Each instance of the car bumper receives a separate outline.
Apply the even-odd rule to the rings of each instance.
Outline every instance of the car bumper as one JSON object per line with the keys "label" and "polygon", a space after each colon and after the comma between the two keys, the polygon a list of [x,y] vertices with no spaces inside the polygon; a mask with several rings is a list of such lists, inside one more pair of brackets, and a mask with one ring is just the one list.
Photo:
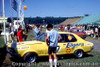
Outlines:
{"label": "car bumper", "polygon": [[91,49],[92,51],[94,48],[94,46],[92,46]]}
{"label": "car bumper", "polygon": [[18,54],[13,48],[9,48],[5,51],[8,51],[6,52],[13,56],[19,56],[21,54]]}

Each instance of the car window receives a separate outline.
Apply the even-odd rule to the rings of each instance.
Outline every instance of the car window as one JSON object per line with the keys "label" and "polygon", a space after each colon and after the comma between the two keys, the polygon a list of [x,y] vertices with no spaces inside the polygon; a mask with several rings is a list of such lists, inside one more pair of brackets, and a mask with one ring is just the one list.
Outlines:
{"label": "car window", "polygon": [[83,30],[79,30],[79,32],[83,32]]}
{"label": "car window", "polygon": [[59,41],[60,43],[67,42],[76,42],[78,40],[73,36],[75,35],[69,34],[60,34],[61,40]]}
{"label": "car window", "polygon": [[64,36],[66,35],[60,34],[60,36],[61,38],[59,42],[65,42],[65,37]]}
{"label": "car window", "polygon": [[78,30],[73,30],[73,32],[78,32]]}

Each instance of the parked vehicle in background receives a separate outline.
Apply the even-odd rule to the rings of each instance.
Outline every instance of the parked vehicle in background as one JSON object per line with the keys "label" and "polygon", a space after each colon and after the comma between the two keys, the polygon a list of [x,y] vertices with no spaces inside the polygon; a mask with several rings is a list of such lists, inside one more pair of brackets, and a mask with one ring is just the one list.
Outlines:
{"label": "parked vehicle in background", "polygon": [[93,36],[93,32],[94,34],[93,29],[89,29],[91,30],[87,30],[85,31],[87,35],[92,36]]}
{"label": "parked vehicle in background", "polygon": [[83,39],[85,39],[87,36],[88,35],[84,32],[85,31],[78,28],[73,28],[69,30],[71,31],[69,32],[71,32],[77,35]]}

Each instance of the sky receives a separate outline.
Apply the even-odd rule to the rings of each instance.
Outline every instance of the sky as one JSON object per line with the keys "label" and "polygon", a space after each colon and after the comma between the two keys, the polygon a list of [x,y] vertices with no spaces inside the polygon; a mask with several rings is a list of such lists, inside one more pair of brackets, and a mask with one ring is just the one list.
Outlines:
{"label": "sky", "polygon": [[[100,0],[24,0],[26,1],[22,3],[22,4],[27,6],[27,10],[24,10],[24,16],[27,17],[38,17],[36,16],[44,17],[48,16],[57,17],[69,17],[80,16],[84,16],[84,14],[89,14],[91,15],[100,14],[100,6],[99,8],[100,4]],[[6,17],[11,17],[12,14],[11,9],[11,5],[10,0],[5,0],[5,13]],[[0,0],[0,15],[1,17],[2,7],[2,0]],[[13,10],[13,16],[16,17],[17,17],[17,12]]]}

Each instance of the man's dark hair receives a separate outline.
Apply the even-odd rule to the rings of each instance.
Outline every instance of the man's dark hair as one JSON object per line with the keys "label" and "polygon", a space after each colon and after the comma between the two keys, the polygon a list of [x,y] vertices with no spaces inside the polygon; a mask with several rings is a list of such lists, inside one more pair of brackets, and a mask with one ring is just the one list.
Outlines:
{"label": "man's dark hair", "polygon": [[36,27],[39,28],[41,26],[38,24],[36,24]]}
{"label": "man's dark hair", "polygon": [[53,25],[52,24],[48,24],[47,28],[53,28]]}

